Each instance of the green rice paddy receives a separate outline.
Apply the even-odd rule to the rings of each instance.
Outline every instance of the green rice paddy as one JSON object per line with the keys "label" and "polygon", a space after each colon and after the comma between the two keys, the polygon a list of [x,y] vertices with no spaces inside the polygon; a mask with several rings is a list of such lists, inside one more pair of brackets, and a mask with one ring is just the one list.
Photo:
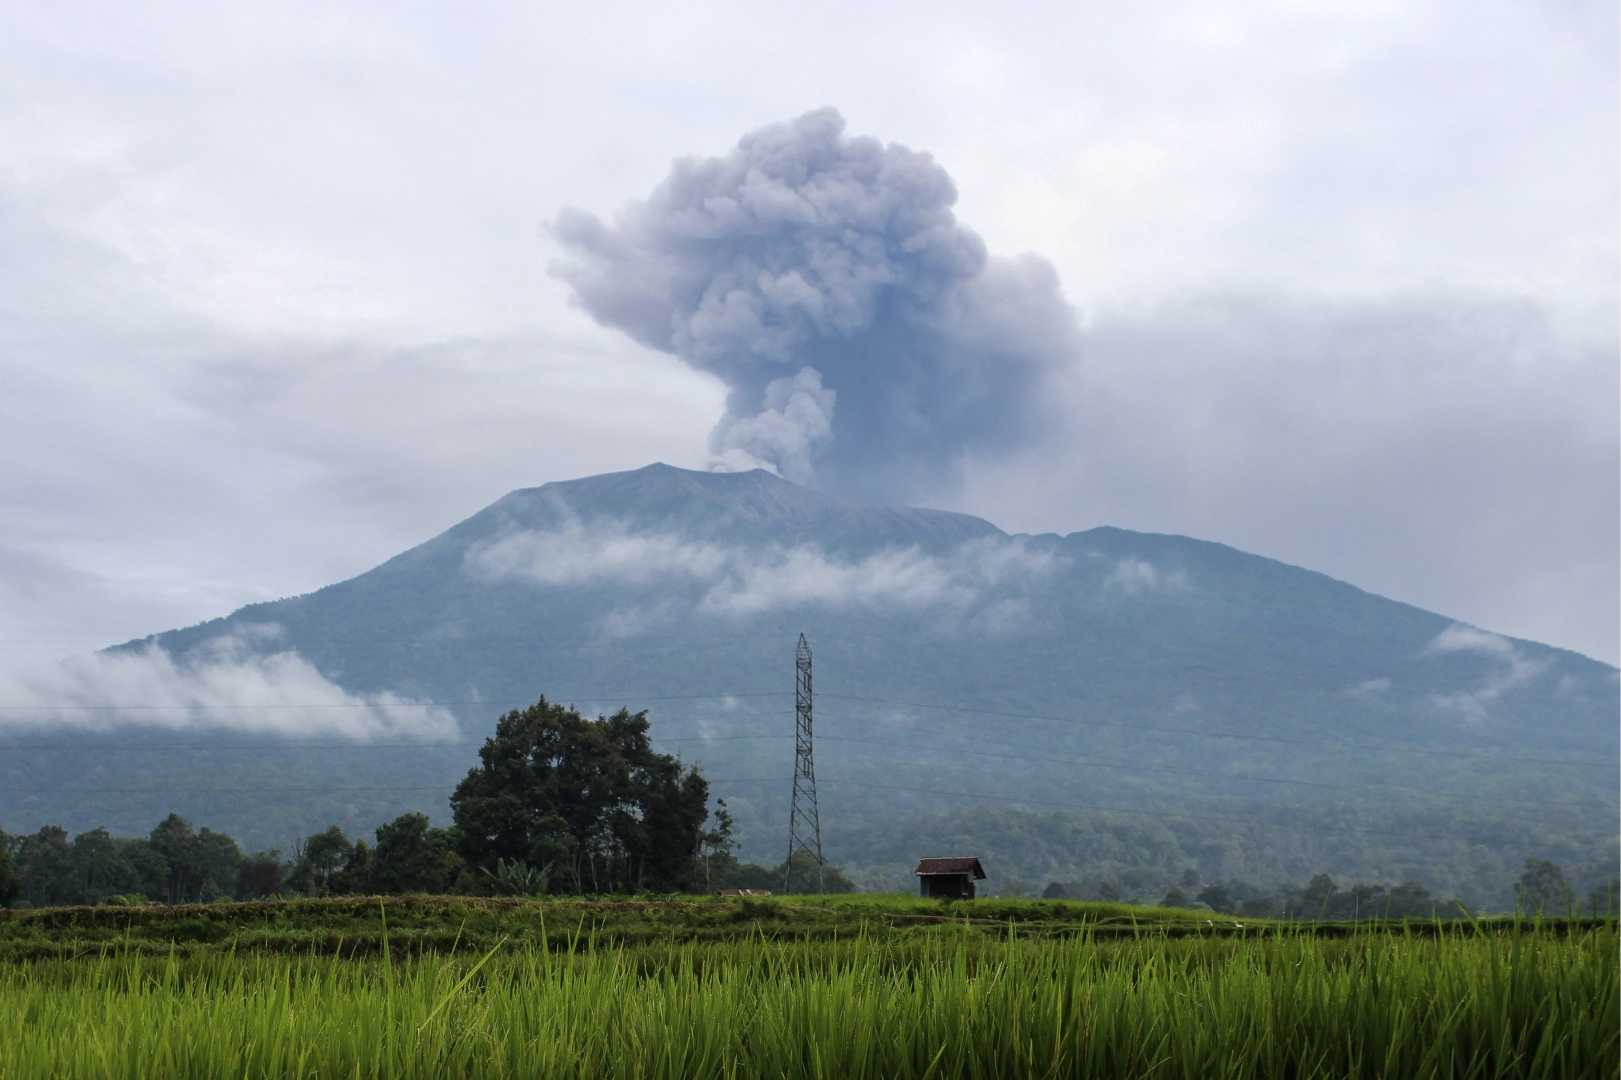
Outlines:
{"label": "green rice paddy", "polygon": [[0,1077],[950,1077],[1615,1077],[1621,1068],[1617,930],[1614,919],[1341,925],[1243,924],[1151,909],[1007,902],[946,908],[895,899],[833,905],[805,898],[792,903],[607,905],[392,900],[235,905],[204,909],[87,909],[0,914]]}

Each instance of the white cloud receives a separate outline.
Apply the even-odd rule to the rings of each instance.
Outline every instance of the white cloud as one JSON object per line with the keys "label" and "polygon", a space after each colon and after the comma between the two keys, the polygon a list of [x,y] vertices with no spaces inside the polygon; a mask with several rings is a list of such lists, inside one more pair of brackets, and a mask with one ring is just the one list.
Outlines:
{"label": "white cloud", "polygon": [[241,634],[216,638],[180,662],[154,645],[138,651],[79,654],[60,659],[11,663],[0,669],[0,723],[6,727],[96,730],[132,725],[171,730],[221,730],[270,735],[326,736],[361,739],[384,736],[430,738],[455,734],[458,725],[447,711],[389,693],[362,695],[348,693],[323,677],[311,663],[291,650],[273,651],[278,632],[275,627],[255,627]]}
{"label": "white cloud", "polygon": [[1426,646],[1426,651],[1439,653],[1458,652],[1474,652],[1509,660],[1517,654],[1512,642],[1503,636],[1460,623],[1455,623],[1446,629]]}
{"label": "white cloud", "polygon": [[1431,696],[1432,703],[1439,709],[1457,714],[1470,723],[1483,723],[1489,717],[1489,706],[1496,699],[1547,671],[1552,663],[1551,659],[1535,660],[1525,657],[1508,638],[1459,623],[1448,627],[1424,648],[1427,654],[1475,653],[1489,658],[1497,663],[1478,688]]}
{"label": "white cloud", "polygon": [[638,533],[614,524],[587,526],[571,516],[556,529],[518,531],[473,547],[464,559],[470,573],[483,578],[519,577],[544,585],[573,585],[600,582],[639,584],[675,578],[709,581],[721,575],[736,558],[735,553],[716,544],[689,541],[670,534]]}
{"label": "white cloud", "polygon": [[1120,560],[1105,581],[1105,589],[1118,591],[1131,596],[1144,591],[1162,590],[1177,591],[1187,587],[1186,573],[1177,569],[1166,574],[1149,561],[1129,557]]}
{"label": "white cloud", "polygon": [[856,561],[833,560],[815,548],[799,547],[739,561],[705,596],[700,608],[714,613],[751,614],[778,608],[811,605],[834,607],[881,604],[915,608],[937,604],[963,606],[974,601],[976,590],[972,566],[928,556],[912,548],[886,550]]}
{"label": "white cloud", "polygon": [[[940,606],[963,611],[977,604],[989,588],[1014,580],[1037,580],[1049,574],[1059,562],[1053,554],[1032,548],[1020,540],[994,537],[968,542],[946,555],[931,555],[914,547],[886,548],[860,558],[839,557],[812,546],[754,548],[689,540],[665,533],[642,533],[616,523],[583,523],[572,517],[553,530],[515,532],[469,551],[464,562],[469,573],[488,579],[513,577],[548,586],[609,583],[641,585],[658,581],[690,583],[701,590],[692,610],[714,615],[748,615],[795,606],[881,606],[909,608]],[[668,620],[675,613],[667,600],[661,607],[611,613],[603,629],[611,633],[632,633]],[[1016,618],[1020,611],[1003,605],[987,616],[1004,623]]]}

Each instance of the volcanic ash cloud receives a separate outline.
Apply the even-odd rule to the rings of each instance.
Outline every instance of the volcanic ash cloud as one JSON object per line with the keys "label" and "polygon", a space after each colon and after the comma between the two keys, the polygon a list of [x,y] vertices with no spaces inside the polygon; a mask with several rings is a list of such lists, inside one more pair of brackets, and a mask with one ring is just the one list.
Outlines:
{"label": "volcanic ash cloud", "polygon": [[726,157],[681,159],[645,202],[630,203],[609,223],[582,211],[566,211],[553,226],[569,257],[554,269],[597,321],[724,379],[729,389],[727,411],[711,435],[712,469],[769,468],[785,476],[856,497],[897,501],[918,498],[951,482],[967,456],[1001,457],[1037,439],[1050,421],[1040,391],[1046,374],[1077,355],[1078,327],[1051,265],[1039,257],[996,258],[954,217],[955,188],[948,173],[927,154],[844,133],[844,119],[830,108],[750,133]]}

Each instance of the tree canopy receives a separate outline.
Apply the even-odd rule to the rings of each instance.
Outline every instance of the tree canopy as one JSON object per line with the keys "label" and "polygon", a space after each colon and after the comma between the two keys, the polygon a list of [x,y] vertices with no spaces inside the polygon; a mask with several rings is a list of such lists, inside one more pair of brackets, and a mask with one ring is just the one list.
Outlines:
{"label": "tree canopy", "polygon": [[66,830],[54,825],[42,827],[37,833],[8,840],[0,833],[0,846],[9,849],[0,859],[12,863],[15,884],[9,891],[4,882],[6,875],[0,868],[0,899],[7,903],[22,900],[34,906],[96,904],[127,896],[161,899],[171,904],[205,901],[238,893],[243,854],[232,838],[205,828],[198,833],[187,820],[172,813],[144,839],[115,838],[104,828],[91,829],[70,839]]}
{"label": "tree canopy", "polygon": [[501,716],[495,733],[480,750],[480,764],[471,770],[450,799],[464,857],[471,866],[494,871],[499,860],[552,869],[552,880],[581,892],[680,891],[695,887],[704,880],[699,854],[707,812],[708,784],[697,770],[652,750],[646,713],[625,710],[589,721],[576,710],[541,699],[536,705]]}
{"label": "tree canopy", "polygon": [[22,891],[22,883],[15,871],[11,851],[11,840],[4,832],[0,830],[0,907],[9,907]]}

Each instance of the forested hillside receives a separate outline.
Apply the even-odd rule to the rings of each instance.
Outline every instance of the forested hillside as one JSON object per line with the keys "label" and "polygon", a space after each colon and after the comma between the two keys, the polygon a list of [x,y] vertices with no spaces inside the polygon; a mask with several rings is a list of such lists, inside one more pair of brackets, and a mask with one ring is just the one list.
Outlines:
{"label": "forested hillside", "polygon": [[1392,887],[1412,882],[1439,898],[1457,898],[1472,910],[1512,910],[1527,860],[1555,864],[1575,898],[1613,890],[1621,911],[1614,823],[1600,818],[1530,819],[1501,811],[1347,811],[1339,808],[1234,804],[1207,808],[1200,815],[1090,815],[982,806],[935,815],[839,825],[828,831],[828,852],[862,887],[915,890],[907,859],[922,854],[971,854],[981,856],[989,877],[983,888],[991,895],[1040,895],[1055,882],[1066,897],[1157,903],[1175,889],[1191,900],[1206,888],[1224,888],[1235,901],[1261,897],[1277,906],[1290,891],[1325,873],[1338,882],[1344,897],[1356,883]]}
{"label": "forested hillside", "polygon": [[[1422,821],[1423,829],[1370,829],[1365,840],[1377,854],[1380,832],[1437,832],[1450,845],[1436,887],[1482,890],[1550,840],[1566,844],[1568,863],[1598,862],[1616,832],[1617,670],[1574,653],[1499,636],[1296,567],[1199,540],[1102,528],[1069,535],[1013,536],[968,515],[848,503],[763,473],[715,474],[653,467],[515,492],[439,536],[348,582],[121,646],[107,662],[160,667],[170,682],[218,685],[245,671],[265,683],[290,670],[305,681],[263,704],[219,705],[200,693],[181,704],[14,718],[0,735],[0,825],[15,833],[50,824],[136,835],[173,810],[265,848],[339,824],[353,835],[413,810],[447,821],[449,793],[502,712],[545,696],[591,713],[648,709],[654,745],[698,766],[733,810],[746,859],[780,862],[792,752],[792,645],[803,630],[815,651],[817,769],[829,842],[852,867],[880,865],[849,837],[880,835],[894,823],[983,806],[1156,821],[1246,818],[1270,823],[1257,851],[1317,850],[1306,822]],[[1377,873],[1412,859],[1356,856],[1243,863],[1243,873],[1296,879],[1334,863]],[[1052,855],[1052,874],[1082,880],[1089,864]],[[1492,851],[1477,868],[1457,851]]]}

